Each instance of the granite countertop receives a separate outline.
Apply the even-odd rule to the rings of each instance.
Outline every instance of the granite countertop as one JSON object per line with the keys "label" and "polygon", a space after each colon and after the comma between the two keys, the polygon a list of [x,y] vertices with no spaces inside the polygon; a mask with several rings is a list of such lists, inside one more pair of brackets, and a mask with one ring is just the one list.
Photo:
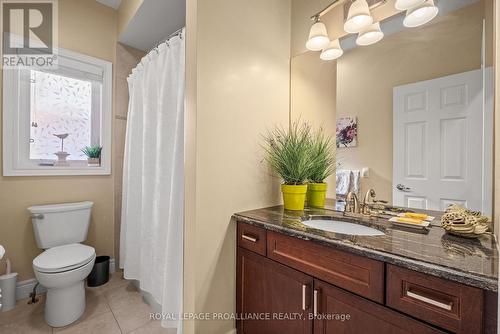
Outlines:
{"label": "granite countertop", "polygon": [[[307,209],[299,212],[285,210],[280,206],[271,207],[237,213],[232,216],[237,221],[246,223],[299,238],[316,242],[335,248],[421,272],[492,291],[498,291],[498,252],[496,242],[492,235],[483,235],[476,239],[462,238],[447,234],[439,225],[439,217],[424,231],[394,225],[386,219],[344,216],[335,206],[323,209]],[[379,229],[386,234],[382,236],[355,236],[341,234],[314,229],[302,224],[302,220],[311,215],[325,215],[337,218],[340,220],[354,222]]]}

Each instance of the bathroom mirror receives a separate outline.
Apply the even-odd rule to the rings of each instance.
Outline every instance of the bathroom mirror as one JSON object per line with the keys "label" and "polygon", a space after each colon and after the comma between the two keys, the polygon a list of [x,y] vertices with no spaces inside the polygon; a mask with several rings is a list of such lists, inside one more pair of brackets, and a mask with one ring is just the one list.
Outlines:
{"label": "bathroom mirror", "polygon": [[[456,203],[491,216],[492,206],[493,87],[494,81],[493,60],[493,0],[438,0],[436,4],[440,13],[431,21],[419,27],[409,28],[404,25],[405,12],[387,13],[388,6],[394,7],[394,1],[385,1],[370,11],[379,22],[385,38],[369,46],[356,45],[356,34],[347,34],[335,26],[343,23],[345,7],[340,3],[320,18],[327,27],[330,40],[339,37],[344,54],[334,61],[321,61],[319,52],[300,50],[295,45],[301,38],[304,44],[312,21],[304,25],[304,20],[314,13],[313,8],[307,11],[304,2],[300,12],[294,12],[292,22],[291,99],[291,120],[302,119],[322,128],[337,140],[336,154],[338,171],[346,171],[349,176],[350,187],[361,197],[372,187],[379,198],[397,206],[444,211],[449,204]],[[335,189],[335,176],[328,180],[330,186],[329,197],[343,198],[347,189]]]}

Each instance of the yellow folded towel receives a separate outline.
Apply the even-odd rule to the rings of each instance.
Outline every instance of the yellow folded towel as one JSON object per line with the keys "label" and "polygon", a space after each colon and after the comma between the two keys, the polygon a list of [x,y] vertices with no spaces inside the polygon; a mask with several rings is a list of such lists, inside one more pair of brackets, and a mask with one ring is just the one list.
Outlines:
{"label": "yellow folded towel", "polygon": [[410,218],[421,220],[425,220],[429,217],[428,216],[427,214],[419,213],[414,213],[406,212],[404,215],[405,217]]}
{"label": "yellow folded towel", "polygon": [[418,224],[422,224],[422,219],[411,218],[405,217],[399,217],[398,216],[397,221],[403,223]]}

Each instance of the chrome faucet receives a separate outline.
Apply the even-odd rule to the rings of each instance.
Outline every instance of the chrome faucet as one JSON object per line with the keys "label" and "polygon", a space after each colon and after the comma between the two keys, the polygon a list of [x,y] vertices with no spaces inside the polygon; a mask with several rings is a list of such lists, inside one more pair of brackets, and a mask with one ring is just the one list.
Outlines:
{"label": "chrome faucet", "polygon": [[354,213],[356,214],[360,212],[359,207],[359,201],[355,193],[351,191],[347,194],[346,199],[346,203],[344,209],[344,215],[347,213]]}
{"label": "chrome faucet", "polygon": [[370,215],[370,209],[369,204],[370,198],[375,198],[376,194],[374,190],[375,189],[369,189],[366,193],[364,197],[363,201],[361,205],[361,213],[364,215]]}

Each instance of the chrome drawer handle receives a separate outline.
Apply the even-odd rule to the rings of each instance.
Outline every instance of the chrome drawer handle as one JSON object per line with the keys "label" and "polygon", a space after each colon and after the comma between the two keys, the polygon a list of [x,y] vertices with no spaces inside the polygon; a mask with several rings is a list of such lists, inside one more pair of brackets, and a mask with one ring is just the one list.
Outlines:
{"label": "chrome drawer handle", "polygon": [[316,290],[314,290],[313,299],[313,315],[316,317],[318,313],[318,305],[317,307],[318,299],[318,291]]}
{"label": "chrome drawer handle", "polygon": [[305,311],[306,309],[306,291],[307,287],[306,285],[302,285],[302,310]]}
{"label": "chrome drawer handle", "polygon": [[259,240],[258,239],[254,237],[248,236],[244,234],[242,236],[243,240],[244,239],[252,242],[255,243]]}
{"label": "chrome drawer handle", "polygon": [[407,296],[421,301],[434,306],[450,311],[451,311],[452,307],[452,305],[450,304],[446,304],[432,299],[418,294],[410,291],[406,291]]}

